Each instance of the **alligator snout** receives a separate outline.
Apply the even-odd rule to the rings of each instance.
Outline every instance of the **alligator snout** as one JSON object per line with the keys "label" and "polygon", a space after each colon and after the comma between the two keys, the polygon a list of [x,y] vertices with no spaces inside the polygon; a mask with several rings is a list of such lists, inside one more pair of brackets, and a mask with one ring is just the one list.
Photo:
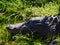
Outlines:
{"label": "alligator snout", "polygon": [[15,27],[14,27],[10,25],[5,28],[8,30],[14,30]]}

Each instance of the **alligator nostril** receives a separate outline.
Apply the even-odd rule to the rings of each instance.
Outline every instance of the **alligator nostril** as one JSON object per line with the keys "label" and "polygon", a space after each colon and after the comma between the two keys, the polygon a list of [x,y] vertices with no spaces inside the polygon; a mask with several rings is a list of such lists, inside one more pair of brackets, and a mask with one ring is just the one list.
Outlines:
{"label": "alligator nostril", "polygon": [[6,29],[8,30],[10,30],[15,29],[11,26],[7,26]]}

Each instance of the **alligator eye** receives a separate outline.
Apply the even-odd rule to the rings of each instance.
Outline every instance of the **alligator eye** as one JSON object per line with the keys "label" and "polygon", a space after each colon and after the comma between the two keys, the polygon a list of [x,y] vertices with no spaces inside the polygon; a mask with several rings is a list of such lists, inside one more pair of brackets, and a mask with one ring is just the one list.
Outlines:
{"label": "alligator eye", "polygon": [[50,22],[54,19],[51,17],[50,20]]}
{"label": "alligator eye", "polygon": [[56,17],[53,21],[53,23],[58,23],[58,21]]}

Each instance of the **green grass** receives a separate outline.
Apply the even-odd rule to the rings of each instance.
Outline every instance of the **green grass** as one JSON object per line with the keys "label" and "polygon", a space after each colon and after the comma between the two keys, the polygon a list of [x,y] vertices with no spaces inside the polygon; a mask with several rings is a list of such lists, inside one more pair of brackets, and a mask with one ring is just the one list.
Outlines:
{"label": "green grass", "polygon": [[0,6],[1,4],[0,9],[0,23],[17,23],[23,21],[24,21],[29,18],[32,17],[37,16],[41,17],[39,16],[55,16],[59,14],[60,12],[59,11],[60,7],[56,1],[52,2],[50,2],[43,4],[43,2],[41,7],[39,6],[30,6],[24,5],[22,1],[21,0],[19,1],[20,0],[13,1],[15,0],[8,1],[4,0],[6,1],[0,1]]}

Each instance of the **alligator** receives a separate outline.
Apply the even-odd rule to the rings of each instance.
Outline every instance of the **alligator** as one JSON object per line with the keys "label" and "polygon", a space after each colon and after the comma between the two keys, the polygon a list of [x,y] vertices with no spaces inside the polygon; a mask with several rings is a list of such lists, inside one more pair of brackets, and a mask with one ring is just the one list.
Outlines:
{"label": "alligator", "polygon": [[26,34],[32,34],[35,35],[33,34],[37,35],[38,35],[38,34],[43,36],[50,35],[56,35],[60,33],[60,16],[49,16],[51,17],[46,16],[44,17],[32,17],[25,21],[25,22],[14,24],[9,24],[6,28],[8,31],[9,32],[14,35],[19,33]]}

